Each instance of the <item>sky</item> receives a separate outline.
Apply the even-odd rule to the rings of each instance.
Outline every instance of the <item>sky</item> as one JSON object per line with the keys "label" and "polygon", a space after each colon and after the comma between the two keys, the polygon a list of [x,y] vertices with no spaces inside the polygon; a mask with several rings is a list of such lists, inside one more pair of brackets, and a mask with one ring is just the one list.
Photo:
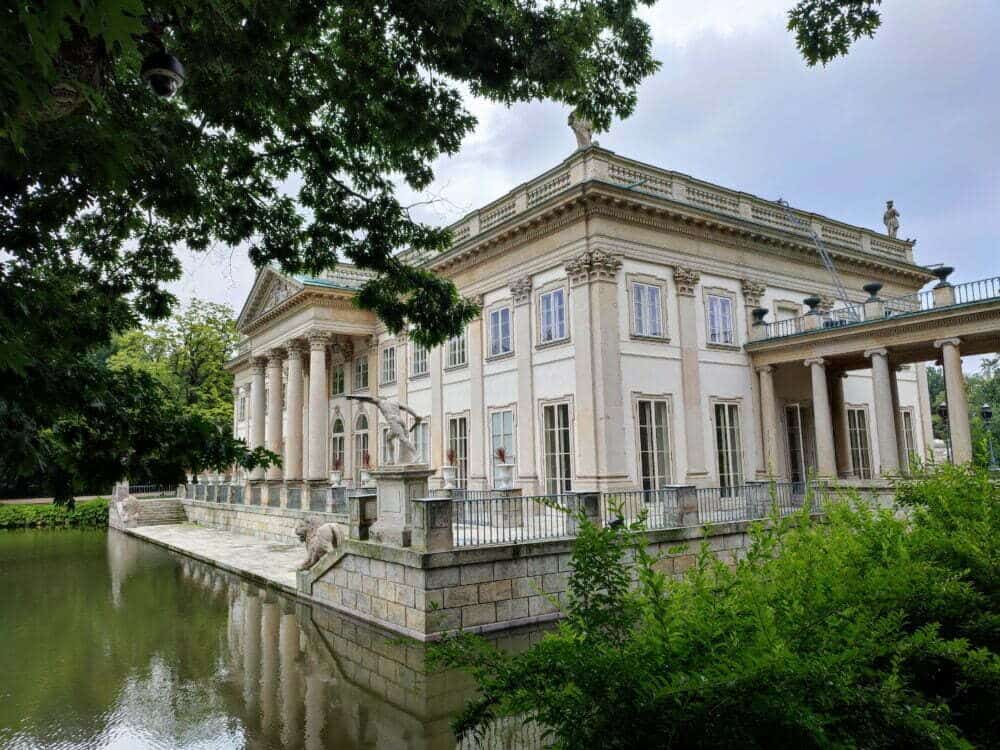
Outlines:
{"label": "sky", "polygon": [[[642,13],[650,24],[661,70],[642,84],[635,113],[596,137],[601,146],[626,156],[765,198],[783,197],[796,207],[881,231],[885,200],[893,199],[901,215],[900,237],[917,239],[916,261],[923,264],[944,263],[956,267],[952,282],[1000,275],[1000,252],[994,239],[1000,217],[1000,47],[994,40],[1000,25],[1000,4],[994,0],[885,0],[882,5],[883,25],[874,39],[857,41],[848,56],[810,69],[795,48],[793,35],[785,30],[785,13],[796,0],[662,0]],[[471,99],[468,106],[480,123],[458,154],[435,163],[436,183],[423,195],[400,192],[403,202],[440,198],[418,218],[446,225],[560,162],[576,147],[564,106],[550,103],[519,104],[511,108]],[[185,275],[171,289],[182,301],[195,297],[230,304],[238,313],[255,277],[244,248],[218,248],[202,254],[182,253]]]}

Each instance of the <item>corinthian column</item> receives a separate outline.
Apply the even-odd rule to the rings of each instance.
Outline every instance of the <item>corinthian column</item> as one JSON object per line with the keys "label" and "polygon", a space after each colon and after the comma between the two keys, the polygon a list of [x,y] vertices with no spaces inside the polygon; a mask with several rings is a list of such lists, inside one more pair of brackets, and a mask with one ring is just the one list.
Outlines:
{"label": "corinthian column", "polygon": [[[252,449],[265,446],[265,373],[266,359],[262,357],[257,357],[252,360],[251,405],[249,444]],[[264,478],[264,468],[255,468],[250,479],[259,480]]]}
{"label": "corinthian column", "polygon": [[286,479],[299,480],[303,478],[303,362],[307,349],[300,341],[294,341],[288,345],[289,362],[287,392],[287,424],[286,447],[284,461],[284,474]]}
{"label": "corinthian column", "polygon": [[837,477],[834,441],[833,423],[825,365],[825,360],[821,358],[806,359],[804,364],[810,368],[812,384],[813,410],[817,461],[817,471],[820,477],[833,478]]}
{"label": "corinthian column", "polygon": [[704,429],[705,419],[702,409],[702,397],[700,384],[699,346],[697,330],[697,306],[695,300],[695,290],[700,278],[700,272],[691,269],[676,267],[673,273],[676,287],[679,312],[678,326],[681,361],[685,443],[687,451],[687,484],[703,483],[707,478]]}
{"label": "corinthian column", "polygon": [[535,494],[537,487],[537,481],[534,425],[535,421],[533,386],[533,350],[531,338],[532,320],[532,280],[530,276],[524,276],[514,281],[510,287],[513,303],[513,334],[514,350],[519,362],[517,370],[517,411],[516,426],[517,434],[515,456],[519,484],[525,494]]}
{"label": "corinthian column", "polygon": [[[282,370],[285,353],[280,349],[275,349],[268,354],[267,375],[268,383],[267,448],[274,453],[281,455],[283,451],[283,416],[282,412],[283,398]],[[283,474],[281,466],[272,466],[267,471],[267,479],[272,480],[281,480]]]}
{"label": "corinthian column", "polygon": [[327,368],[326,362],[329,337],[326,333],[316,331],[309,334],[310,359],[309,388],[309,480],[321,481],[327,478],[327,447],[329,423]]}

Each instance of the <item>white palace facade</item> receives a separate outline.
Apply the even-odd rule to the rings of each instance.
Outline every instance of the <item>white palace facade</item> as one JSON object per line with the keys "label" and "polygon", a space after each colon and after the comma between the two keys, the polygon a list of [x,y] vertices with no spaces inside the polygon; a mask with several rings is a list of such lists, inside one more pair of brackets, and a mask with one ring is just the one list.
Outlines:
{"label": "white palace facade", "polygon": [[[372,314],[356,307],[353,299],[366,274],[345,264],[322,278],[288,277],[268,267],[260,271],[238,321],[243,340],[229,366],[235,375],[234,434],[282,454],[284,467],[245,479],[280,487],[326,485],[334,468],[356,484],[366,463],[374,468],[386,462],[384,425],[372,405],[346,399],[350,395],[375,395],[405,403],[424,418],[414,433],[418,449],[439,484],[441,466],[457,465],[460,484],[471,489],[493,488],[500,447],[514,466],[514,486],[529,494],[629,487],[650,489],[675,484],[726,487],[771,477],[795,483],[809,476],[871,479],[901,473],[911,459],[931,457],[931,419],[923,361],[943,358],[951,382],[960,382],[960,356],[997,343],[958,335],[953,323],[907,335],[904,322],[919,315],[892,318],[894,300],[918,314],[933,273],[913,261],[913,243],[646,165],[592,145],[453,225],[453,247],[433,256],[410,259],[453,281],[462,295],[480,302],[482,311],[461,336],[429,351],[386,329]],[[819,258],[813,232],[829,251],[850,298],[847,306]],[[952,420],[956,460],[965,456],[960,414]],[[943,280],[932,301],[953,289]]]}

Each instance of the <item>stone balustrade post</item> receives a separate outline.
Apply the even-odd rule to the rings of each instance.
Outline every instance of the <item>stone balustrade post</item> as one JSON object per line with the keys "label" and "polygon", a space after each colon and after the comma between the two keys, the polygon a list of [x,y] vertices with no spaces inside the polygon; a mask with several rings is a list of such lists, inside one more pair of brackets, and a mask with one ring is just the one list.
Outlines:
{"label": "stone balustrade post", "polygon": [[348,493],[348,508],[349,522],[348,535],[350,539],[365,540],[369,539],[369,530],[377,517],[377,498],[375,494],[364,494],[358,491]]}
{"label": "stone balustrade post", "polygon": [[571,512],[568,518],[568,532],[572,535],[578,534],[579,516],[580,512],[591,523],[596,526],[601,526],[601,493],[593,491],[582,491],[575,493],[574,497],[568,498]]}
{"label": "stone balustrade post", "polygon": [[864,316],[865,320],[876,320],[885,318],[885,309],[883,301],[878,296],[879,291],[881,290],[883,285],[877,282],[872,282],[863,286],[863,290],[869,294],[869,298],[864,303]]}
{"label": "stone balustrade post", "polygon": [[432,497],[415,499],[413,503],[411,547],[417,551],[430,552],[449,551],[454,547],[453,526],[453,502],[449,492],[449,497]]}
{"label": "stone balustrade post", "polygon": [[954,269],[948,266],[942,266],[932,271],[939,280],[938,284],[932,289],[933,307],[941,307],[955,304],[956,301],[954,288],[947,279]]}
{"label": "stone balustrade post", "polygon": [[676,492],[678,508],[677,509],[678,516],[677,525],[683,527],[698,526],[700,522],[699,517],[697,491],[697,486],[688,484],[686,485],[673,485],[672,487]]}

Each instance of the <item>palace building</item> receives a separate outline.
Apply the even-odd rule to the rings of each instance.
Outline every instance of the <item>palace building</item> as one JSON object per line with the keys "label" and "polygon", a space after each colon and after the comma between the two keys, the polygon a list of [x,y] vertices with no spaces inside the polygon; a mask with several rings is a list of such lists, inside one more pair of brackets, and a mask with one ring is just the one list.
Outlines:
{"label": "palace building", "polygon": [[[235,434],[283,455],[283,468],[240,479],[270,487],[325,485],[339,466],[347,483],[359,483],[362,468],[390,463],[377,408],[345,396],[372,395],[403,402],[423,417],[413,434],[421,459],[435,471],[432,488],[446,465],[456,466],[459,485],[475,490],[495,487],[502,447],[518,488],[525,494],[686,485],[727,488],[770,477],[797,483],[811,476],[866,480],[903,473],[912,459],[928,460],[933,444],[924,361],[943,359],[948,383],[952,450],[957,461],[971,456],[959,357],[997,349],[1000,289],[960,292],[941,269],[935,290],[919,292],[936,274],[914,262],[913,243],[644,164],[592,145],[456,223],[450,250],[410,260],[450,279],[483,309],[462,335],[431,351],[390,332],[352,300],[367,275],[345,264],[320,278],[290,277],[268,267],[260,271],[237,322],[243,339],[229,366],[235,374]],[[820,247],[830,253],[848,300],[820,259]]]}

